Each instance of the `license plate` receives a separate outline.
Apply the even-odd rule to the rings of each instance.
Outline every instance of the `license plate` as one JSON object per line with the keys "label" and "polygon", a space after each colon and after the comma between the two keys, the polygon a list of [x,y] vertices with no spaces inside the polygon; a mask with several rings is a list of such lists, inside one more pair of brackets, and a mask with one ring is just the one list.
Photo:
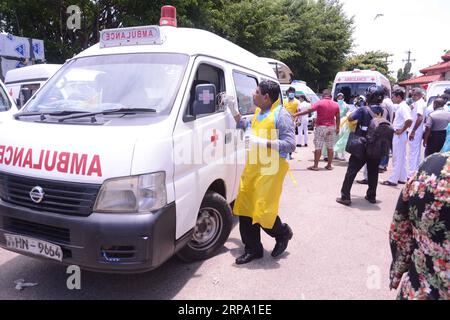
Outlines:
{"label": "license plate", "polygon": [[31,238],[18,235],[5,234],[7,248],[16,249],[14,250],[31,253],[37,255],[46,257],[53,260],[62,261],[63,256],[61,247],[41,240]]}

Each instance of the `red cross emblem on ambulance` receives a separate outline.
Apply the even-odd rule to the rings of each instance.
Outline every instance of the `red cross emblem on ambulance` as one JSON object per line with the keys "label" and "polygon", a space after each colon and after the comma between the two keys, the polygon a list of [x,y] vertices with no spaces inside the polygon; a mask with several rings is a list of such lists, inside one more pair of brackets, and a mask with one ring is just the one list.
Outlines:
{"label": "red cross emblem on ambulance", "polygon": [[199,94],[199,100],[200,100],[206,105],[210,103],[210,102],[214,100],[214,95],[207,90],[203,90],[203,93]]}
{"label": "red cross emblem on ambulance", "polygon": [[219,136],[216,131],[216,129],[213,130],[213,135],[211,137],[211,144],[212,142],[215,148],[217,145],[217,141],[219,140]]}

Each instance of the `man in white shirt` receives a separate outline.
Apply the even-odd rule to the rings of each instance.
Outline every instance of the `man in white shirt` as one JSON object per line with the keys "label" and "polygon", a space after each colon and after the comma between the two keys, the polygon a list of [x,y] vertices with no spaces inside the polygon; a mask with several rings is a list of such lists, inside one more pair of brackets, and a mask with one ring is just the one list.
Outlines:
{"label": "man in white shirt", "polygon": [[406,183],[407,175],[406,148],[408,141],[408,135],[407,131],[413,123],[410,108],[404,100],[405,96],[405,92],[401,90],[397,90],[393,92],[392,99],[394,103],[398,105],[393,123],[393,127],[395,131],[393,139],[393,172],[387,181],[380,182],[382,185],[391,186],[397,186],[398,183],[402,184]]}
{"label": "man in white shirt", "polygon": [[[297,147],[308,147],[308,126],[309,122],[308,115],[305,115],[300,117],[295,121],[299,123],[298,130],[297,143]],[[299,103],[297,112],[302,112],[309,109],[311,107],[311,103],[308,101],[307,97],[303,94],[299,96]]]}
{"label": "man in white shirt", "polygon": [[412,98],[414,102],[412,106],[411,115],[413,123],[411,128],[408,130],[409,136],[409,169],[408,178],[412,177],[419,167],[421,160],[421,150],[424,125],[423,127],[424,112],[426,108],[426,104],[423,98],[423,94],[422,90],[418,88],[414,88],[412,94]]}

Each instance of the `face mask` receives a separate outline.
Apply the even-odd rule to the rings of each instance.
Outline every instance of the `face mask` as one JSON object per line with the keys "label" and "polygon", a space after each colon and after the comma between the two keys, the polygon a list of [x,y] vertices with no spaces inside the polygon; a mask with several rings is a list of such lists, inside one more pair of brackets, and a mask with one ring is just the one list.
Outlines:
{"label": "face mask", "polygon": [[288,96],[290,100],[293,100],[295,98],[295,94],[293,93],[289,93]]}

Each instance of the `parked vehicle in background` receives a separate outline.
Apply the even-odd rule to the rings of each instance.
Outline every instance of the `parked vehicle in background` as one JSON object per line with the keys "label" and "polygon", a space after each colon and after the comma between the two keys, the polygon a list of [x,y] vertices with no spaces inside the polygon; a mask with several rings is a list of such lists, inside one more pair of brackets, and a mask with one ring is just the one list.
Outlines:
{"label": "parked vehicle in background", "polygon": [[450,87],[450,81],[435,81],[437,82],[430,83],[428,87],[426,95],[427,101],[427,106],[431,105],[438,96],[443,94],[445,89]]}
{"label": "parked vehicle in background", "polygon": [[383,86],[388,88],[389,93],[389,97],[391,92],[391,87],[390,82],[386,76],[377,71],[367,70],[362,70],[356,69],[352,71],[339,72],[336,76],[333,84],[332,93],[333,99],[337,101],[337,94],[343,93],[345,97],[345,102],[349,104],[353,103],[354,98],[358,97],[361,95],[365,95],[367,88],[373,85]]}
{"label": "parked vehicle in background", "polygon": [[264,61],[268,63],[272,68],[277,76],[278,80],[279,80],[280,84],[289,84],[293,82],[294,76],[292,70],[284,63],[278,60],[270,58],[260,58]]}
{"label": "parked vehicle in background", "polygon": [[0,124],[8,117],[12,117],[12,114],[16,113],[18,110],[15,104],[12,100],[5,87],[1,80],[0,81]]}
{"label": "parked vehicle in background", "polygon": [[38,64],[30,66],[10,70],[6,73],[5,84],[9,94],[13,99],[19,109],[21,109],[25,104],[34,94],[62,65],[56,64]]}
{"label": "parked vehicle in background", "polygon": [[[291,87],[295,88],[296,92],[295,94],[297,98],[301,95],[305,95],[308,100],[311,104],[312,105],[319,101],[320,100],[316,93],[310,88],[308,87],[306,82],[304,81],[299,80],[295,80],[290,84],[282,84],[281,87],[282,92],[284,100],[285,99],[287,99],[286,91]],[[313,113],[309,116],[308,121],[308,125],[309,129],[313,129],[314,120],[316,119],[317,115],[316,113]]]}

